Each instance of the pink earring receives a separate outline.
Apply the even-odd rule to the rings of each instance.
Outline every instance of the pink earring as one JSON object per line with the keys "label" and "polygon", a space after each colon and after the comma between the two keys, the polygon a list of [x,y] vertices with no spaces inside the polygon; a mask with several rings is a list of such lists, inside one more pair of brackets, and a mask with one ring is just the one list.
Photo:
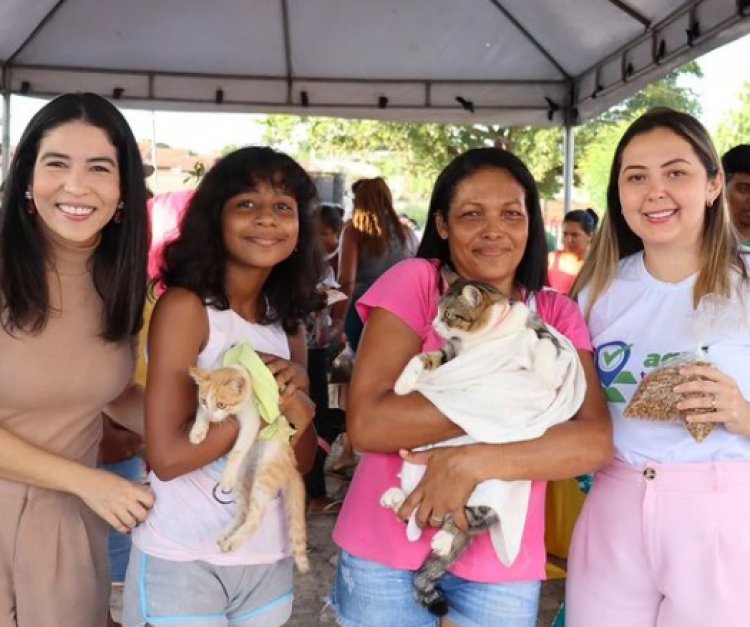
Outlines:
{"label": "pink earring", "polygon": [[124,205],[123,201],[120,201],[117,206],[115,213],[113,217],[113,222],[116,224],[121,224],[123,220],[124,216]]}
{"label": "pink earring", "polygon": [[27,189],[24,195],[27,201],[27,205],[26,210],[29,215],[32,215],[36,213],[36,208],[33,200],[33,196],[31,190]]}

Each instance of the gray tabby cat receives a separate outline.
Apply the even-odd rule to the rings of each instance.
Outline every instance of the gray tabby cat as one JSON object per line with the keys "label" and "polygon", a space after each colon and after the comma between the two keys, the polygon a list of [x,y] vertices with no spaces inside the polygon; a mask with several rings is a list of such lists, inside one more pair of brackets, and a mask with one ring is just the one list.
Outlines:
{"label": "gray tabby cat", "polygon": [[[395,385],[396,394],[405,394],[412,390],[419,375],[423,370],[433,370],[453,359],[461,352],[480,342],[496,328],[504,323],[511,307],[525,306],[511,300],[491,284],[463,279],[444,266],[441,273],[448,287],[438,303],[438,314],[434,326],[439,335],[447,340],[443,348],[417,355],[410,360]],[[414,587],[416,600],[436,616],[443,616],[449,611],[438,585],[439,580],[470,544],[473,537],[500,522],[497,512],[489,506],[465,506],[464,510],[469,526],[466,532],[455,526],[452,516],[448,515],[432,541],[430,555],[415,575]],[[533,330],[540,339],[550,340],[538,344],[539,350],[547,352],[538,356],[539,371],[543,372],[545,364],[553,362],[553,355],[559,355],[562,347],[559,341],[530,309],[524,321],[525,327]],[[391,488],[380,498],[383,506],[398,509],[406,496],[400,488]]]}

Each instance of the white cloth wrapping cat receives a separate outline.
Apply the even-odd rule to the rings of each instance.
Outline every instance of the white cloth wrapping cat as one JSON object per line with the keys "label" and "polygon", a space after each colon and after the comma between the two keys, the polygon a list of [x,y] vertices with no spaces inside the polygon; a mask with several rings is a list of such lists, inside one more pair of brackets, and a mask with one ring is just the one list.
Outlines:
{"label": "white cloth wrapping cat", "polygon": [[[415,450],[475,443],[506,443],[537,438],[552,426],[570,419],[581,406],[586,388],[585,375],[575,349],[568,339],[547,324],[545,333],[539,334],[528,321],[535,318],[527,306],[519,302],[502,305],[494,304],[498,309],[486,330],[476,333],[461,333],[457,355],[433,370],[426,370],[420,356],[413,357],[396,382],[395,391],[401,395],[414,391],[421,393],[447,417],[465,431],[466,435]],[[468,500],[468,506],[485,505],[494,508],[501,521],[490,529],[492,542],[499,559],[507,566],[513,563],[519,553],[531,492],[531,481],[488,480],[478,484]],[[402,496],[407,495],[415,488],[424,474],[425,466],[404,462],[400,476]],[[457,333],[446,328],[439,313],[433,324],[442,337],[455,337]],[[407,535],[412,542],[422,536],[413,514],[407,528]],[[384,506],[395,506],[401,498],[388,490],[381,501]],[[550,337],[550,333],[558,340],[560,351]]]}

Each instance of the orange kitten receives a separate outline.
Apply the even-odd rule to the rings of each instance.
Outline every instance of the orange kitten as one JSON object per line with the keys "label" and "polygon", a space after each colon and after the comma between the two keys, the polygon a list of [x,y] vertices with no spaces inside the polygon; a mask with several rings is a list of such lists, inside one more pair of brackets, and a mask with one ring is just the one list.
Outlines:
{"label": "orange kitten", "polygon": [[271,439],[257,440],[262,423],[255,401],[251,379],[246,369],[240,366],[230,366],[210,371],[191,367],[190,374],[197,384],[199,405],[195,421],[188,437],[193,444],[201,443],[206,436],[210,422],[219,422],[231,415],[236,416],[240,429],[236,442],[229,454],[221,483],[221,489],[226,492],[233,489],[237,508],[236,518],[220,539],[219,546],[225,552],[233,551],[256,531],[262,520],[267,507],[275,498],[280,490],[284,490],[284,500],[294,559],[300,572],[308,572],[309,566],[306,545],[305,510],[305,490],[303,480],[298,470],[294,451],[288,440]]}

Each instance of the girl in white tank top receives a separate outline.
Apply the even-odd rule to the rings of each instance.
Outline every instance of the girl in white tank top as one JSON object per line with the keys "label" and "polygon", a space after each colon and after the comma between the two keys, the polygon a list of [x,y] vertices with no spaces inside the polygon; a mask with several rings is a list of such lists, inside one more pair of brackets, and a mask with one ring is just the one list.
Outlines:
{"label": "girl in white tank top", "polygon": [[[313,210],[316,198],[315,185],[301,167],[289,157],[266,147],[243,148],[224,157],[205,176],[186,211],[178,238],[165,248],[159,281],[167,288],[154,309],[149,336],[149,366],[146,397],[147,447],[156,506],[132,537],[138,550],[131,560],[126,580],[125,625],[167,620],[172,624],[243,624],[240,617],[253,615],[252,625],[283,625],[291,610],[291,567],[286,526],[279,497],[268,509],[260,529],[236,552],[222,553],[215,542],[234,517],[233,499],[216,489],[225,460],[238,432],[234,420],[213,425],[203,443],[191,445],[187,435],[196,410],[196,389],[188,374],[189,366],[219,367],[224,351],[237,342],[249,339],[276,377],[281,393],[280,410],[298,430],[293,441],[302,473],[310,467],[315,449],[315,430],[308,428],[315,410],[307,395],[306,348],[302,318],[322,304],[315,287],[323,261],[314,236]],[[227,566],[247,568],[246,581],[263,579],[276,581],[274,590],[241,588],[230,594],[238,570],[226,571]],[[195,568],[210,569],[208,581],[194,579]]]}

